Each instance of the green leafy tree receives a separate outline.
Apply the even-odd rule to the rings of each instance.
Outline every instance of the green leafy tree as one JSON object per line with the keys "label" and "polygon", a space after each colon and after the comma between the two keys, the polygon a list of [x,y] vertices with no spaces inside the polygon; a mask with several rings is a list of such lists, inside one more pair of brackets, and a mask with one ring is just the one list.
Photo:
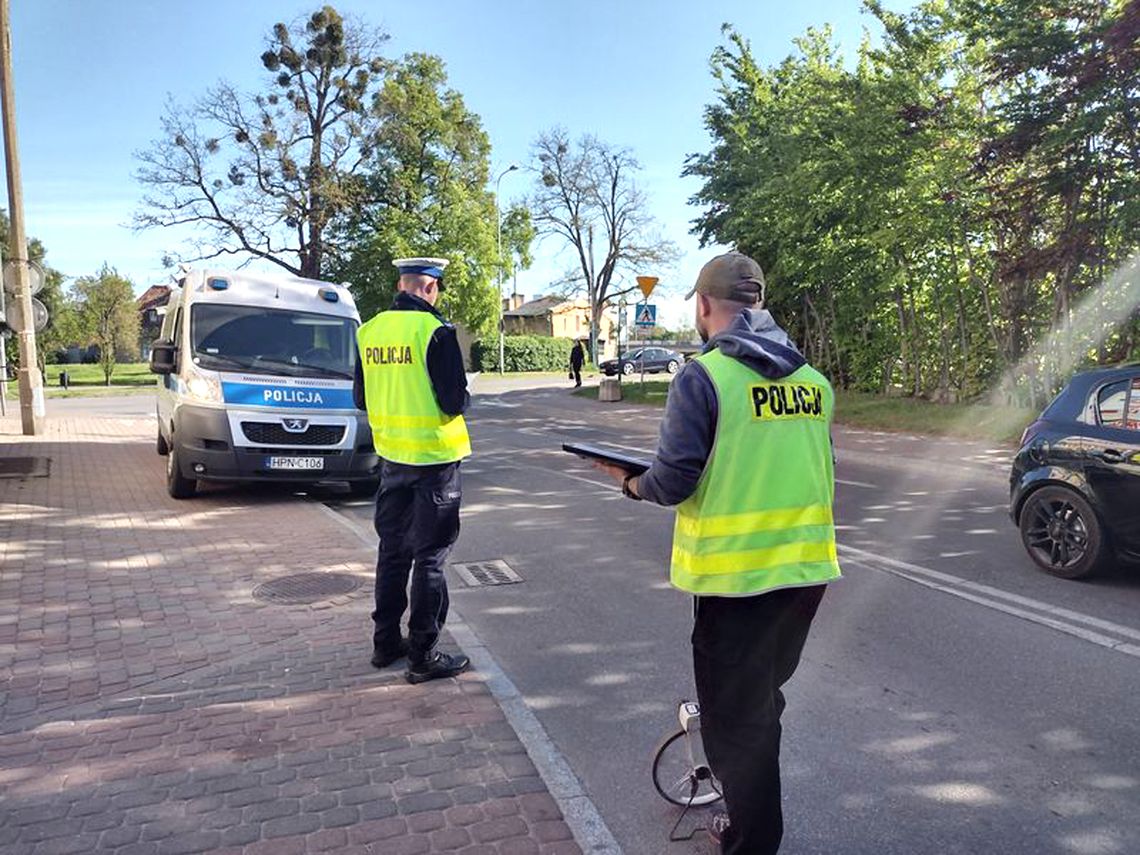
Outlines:
{"label": "green leafy tree", "polygon": [[64,277],[62,273],[48,267],[45,271],[45,285],[37,296],[48,311],[49,319],[46,327],[37,336],[38,351],[42,369],[46,362],[55,360],[60,351],[77,344],[83,339],[83,333],[74,299],[63,287]]}
{"label": "green leafy tree", "polygon": [[891,12],[876,0],[863,4],[881,29],[881,38],[861,44],[854,65],[843,60],[827,28],[809,29],[786,60],[768,68],[758,64],[745,37],[729,26],[711,61],[718,94],[704,115],[713,145],[688,159],[685,171],[704,182],[693,200],[703,208],[693,227],[700,240],[731,244],[755,256],[769,273],[769,303],[801,343],[808,356],[842,385],[898,391],[945,400],[979,393],[999,380],[1008,397],[1038,400],[1057,386],[1075,361],[1121,359],[1135,352],[1140,331],[1135,307],[1106,304],[1082,329],[1072,329],[1075,305],[1140,247],[1136,118],[1140,100],[1140,1],[928,0],[905,13]]}
{"label": "green leafy tree", "polygon": [[[1088,331],[1074,332],[1070,327],[1074,303],[1135,251],[1140,223],[1140,137],[1136,136],[1140,105],[1140,3],[1075,0],[1059,4],[1042,0],[964,0],[953,5],[955,23],[985,50],[982,61],[989,83],[999,94],[985,124],[976,170],[998,203],[986,211],[997,240],[995,255],[1009,327],[1006,359],[1013,362],[1026,354],[1033,340],[1052,328],[1063,332],[1062,360],[1085,345]],[[1136,321],[1119,327],[1115,313],[1108,313],[1108,327],[1118,326],[1101,357],[1122,359],[1136,346]],[[1058,381],[1052,374],[1061,363],[1047,357],[1031,367],[1040,373],[1038,395],[1046,394]]]}
{"label": "green leafy tree", "polygon": [[97,274],[75,280],[74,291],[77,299],[79,326],[88,342],[98,345],[105,384],[109,386],[120,353],[134,353],[138,348],[139,320],[134,293],[134,287],[130,280],[119,275],[115,269],[105,264]]}
{"label": "green leafy tree", "polygon": [[[495,280],[497,247],[494,197],[488,190],[490,142],[478,116],[468,110],[460,94],[447,86],[446,68],[438,57],[413,53],[394,64],[373,105],[371,115],[375,129],[368,140],[368,156],[357,176],[360,206],[339,224],[340,243],[348,248],[333,266],[335,278],[350,282],[362,316],[367,317],[389,306],[399,276],[391,263],[395,258],[417,255],[446,257],[450,262],[439,309],[477,334],[490,331],[499,311]],[[504,270],[508,275],[515,264],[528,267],[533,233],[528,212],[521,207],[503,213]]]}
{"label": "green leafy tree", "polygon": [[387,35],[342,17],[332,6],[325,6],[302,21],[276,24],[260,61],[269,76],[263,92],[244,94],[223,82],[187,108],[171,102],[161,120],[162,137],[136,156],[141,165],[135,176],[148,190],[134,223],[140,228],[186,226],[197,236],[192,258],[205,259],[235,255],[264,259],[302,277],[319,278],[329,257],[341,248],[330,244],[330,224],[357,204],[355,173],[367,157],[375,123],[369,107],[384,80],[388,63],[379,54]]}

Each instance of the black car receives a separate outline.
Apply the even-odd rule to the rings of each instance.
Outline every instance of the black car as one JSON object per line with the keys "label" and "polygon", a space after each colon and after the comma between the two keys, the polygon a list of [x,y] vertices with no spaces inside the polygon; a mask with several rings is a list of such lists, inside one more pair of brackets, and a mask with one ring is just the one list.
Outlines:
{"label": "black car", "polygon": [[1045,572],[1070,580],[1090,576],[1116,558],[1140,559],[1140,363],[1123,367],[1090,371],[1076,375],[1033,424],[1026,429],[1012,467],[1010,512],[1030,556]]}
{"label": "black car", "polygon": [[618,374],[629,375],[642,372],[653,373],[664,371],[673,375],[684,362],[684,357],[679,352],[659,347],[645,347],[636,349],[621,355],[620,359],[612,359],[602,362],[599,367],[604,374],[611,376]]}

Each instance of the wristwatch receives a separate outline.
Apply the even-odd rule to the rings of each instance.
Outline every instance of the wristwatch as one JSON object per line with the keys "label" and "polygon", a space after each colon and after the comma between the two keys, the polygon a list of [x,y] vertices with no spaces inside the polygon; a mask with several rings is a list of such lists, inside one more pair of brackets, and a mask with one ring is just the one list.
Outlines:
{"label": "wristwatch", "polygon": [[630,483],[637,476],[633,474],[629,474],[623,479],[622,486],[622,492],[624,496],[634,500],[640,501],[641,497],[635,493],[630,488]]}

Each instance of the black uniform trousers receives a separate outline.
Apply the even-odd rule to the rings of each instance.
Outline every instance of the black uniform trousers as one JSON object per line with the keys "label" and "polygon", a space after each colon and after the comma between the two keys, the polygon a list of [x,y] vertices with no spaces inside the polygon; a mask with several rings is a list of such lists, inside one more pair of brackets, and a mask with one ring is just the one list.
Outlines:
{"label": "black uniform trousers", "polygon": [[748,597],[697,597],[695,608],[695,622],[692,638],[697,693],[701,711],[701,732],[710,767],[721,783],[731,825],[722,840],[722,852],[734,855],[773,855],[778,851],[783,833],[779,761],[781,734],[780,718],[786,703],[781,688],[797,669],[810,626],[827,586],[819,585],[785,589]]}
{"label": "black uniform trousers", "polygon": [[402,616],[409,606],[408,585],[410,574],[409,659],[414,663],[423,661],[433,650],[448,613],[449,601],[444,567],[449,553],[459,534],[461,492],[459,462],[424,466],[413,466],[384,461],[373,523],[380,540],[376,574],[373,645],[375,650],[390,652],[398,648]]}

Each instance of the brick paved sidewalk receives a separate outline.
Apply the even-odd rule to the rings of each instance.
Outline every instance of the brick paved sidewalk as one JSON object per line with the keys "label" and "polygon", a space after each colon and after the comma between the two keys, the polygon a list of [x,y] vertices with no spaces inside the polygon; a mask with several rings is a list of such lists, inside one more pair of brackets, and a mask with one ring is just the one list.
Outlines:
{"label": "brick paved sidewalk", "polygon": [[[46,853],[341,852],[579,853],[568,826],[478,673],[410,687],[397,666],[381,673],[369,666],[372,558],[356,539],[312,504],[265,490],[223,490],[181,503],[166,497],[162,461],[153,451],[153,421],[117,417],[53,418],[46,438],[21,438],[18,417],[0,420],[0,458],[49,457],[50,476],[0,480],[0,853]],[[308,605],[265,604],[251,595],[258,582],[305,572],[348,574],[362,581],[357,591]]]}

